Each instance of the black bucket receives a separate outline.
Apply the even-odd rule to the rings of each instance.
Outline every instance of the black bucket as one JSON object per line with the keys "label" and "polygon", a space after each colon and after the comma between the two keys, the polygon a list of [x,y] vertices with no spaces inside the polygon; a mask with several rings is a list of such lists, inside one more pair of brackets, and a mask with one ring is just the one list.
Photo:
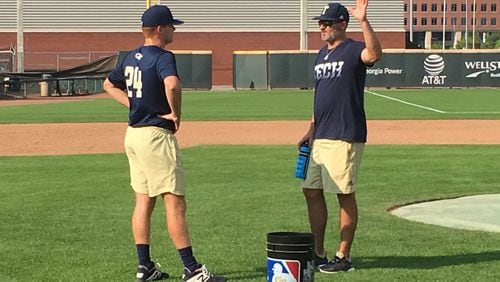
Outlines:
{"label": "black bucket", "polygon": [[275,232],[267,234],[267,282],[279,281],[288,282],[310,282],[314,281],[314,261],[315,235],[312,233],[286,232]]}

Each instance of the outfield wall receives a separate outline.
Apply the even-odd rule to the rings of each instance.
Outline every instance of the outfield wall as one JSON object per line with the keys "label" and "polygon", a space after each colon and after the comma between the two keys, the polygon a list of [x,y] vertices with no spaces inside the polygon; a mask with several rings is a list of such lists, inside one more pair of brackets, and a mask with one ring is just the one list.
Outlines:
{"label": "outfield wall", "polygon": [[[367,69],[367,76],[366,83],[367,87],[500,87],[500,50],[452,50],[443,52],[434,50],[384,49],[384,57],[372,67]],[[238,89],[254,88],[259,89],[286,88],[314,88],[313,70],[317,51],[262,51],[257,54],[253,52],[238,51],[233,54],[233,88]]]}
{"label": "outfield wall", "polygon": [[455,50],[443,52],[436,52],[436,50],[384,50],[384,57],[373,67],[367,70],[367,86],[380,87],[500,87],[500,50],[469,50],[465,52],[461,50]]}
{"label": "outfield wall", "polygon": [[[174,51],[178,73],[181,80],[181,84],[183,88],[196,89],[203,89],[208,90],[212,88],[212,51]],[[119,54],[118,62],[122,61],[130,51],[120,51]]]}

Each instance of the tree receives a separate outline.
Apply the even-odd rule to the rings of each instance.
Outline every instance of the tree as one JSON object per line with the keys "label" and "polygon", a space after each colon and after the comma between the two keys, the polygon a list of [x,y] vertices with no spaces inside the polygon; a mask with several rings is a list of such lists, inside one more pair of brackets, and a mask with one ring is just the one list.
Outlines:
{"label": "tree", "polygon": [[[475,40],[475,48],[478,49],[493,49],[500,48],[500,32],[493,32],[486,36],[486,40],[483,44],[481,39],[480,38],[479,33],[476,33]],[[465,37],[462,38],[462,39],[458,41],[455,48],[458,49],[465,49]],[[472,48],[472,36],[473,35],[469,34],[468,39],[468,48]]]}
{"label": "tree", "polygon": [[500,48],[500,32],[493,32],[486,38],[486,42],[482,44],[481,48],[486,49],[495,49]]}

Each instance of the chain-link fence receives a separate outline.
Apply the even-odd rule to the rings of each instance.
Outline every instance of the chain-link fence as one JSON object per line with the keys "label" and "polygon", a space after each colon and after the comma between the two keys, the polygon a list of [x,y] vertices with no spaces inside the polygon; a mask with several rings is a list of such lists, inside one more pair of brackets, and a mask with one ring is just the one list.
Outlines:
{"label": "chain-link fence", "polygon": [[[117,52],[105,51],[99,52],[94,51],[90,52],[30,52],[18,53],[14,55],[14,62],[17,62],[19,56],[23,56],[24,72],[34,71],[59,71],[71,68],[92,62],[100,59],[106,57],[117,54]],[[14,72],[16,72],[16,63],[14,63]]]}
{"label": "chain-link fence", "polygon": [[[112,68],[116,65],[118,54],[113,52],[70,52],[62,53],[40,52],[24,53],[27,58],[25,66],[25,71],[21,73],[13,71],[0,71],[0,98],[25,98],[32,94],[44,96],[64,96],[83,95],[103,92],[102,85],[104,79]],[[18,56],[18,53],[12,57]]]}

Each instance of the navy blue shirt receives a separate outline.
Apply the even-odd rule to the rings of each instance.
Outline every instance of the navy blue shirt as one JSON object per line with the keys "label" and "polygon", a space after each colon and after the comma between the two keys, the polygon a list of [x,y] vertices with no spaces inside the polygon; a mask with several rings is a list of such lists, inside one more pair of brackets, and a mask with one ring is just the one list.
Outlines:
{"label": "navy blue shirt", "polygon": [[164,79],[168,76],[178,76],[174,54],[156,46],[142,46],[130,52],[126,57],[110,74],[108,78],[110,82],[114,85],[123,89],[127,92],[130,104],[129,117],[129,125],[133,127],[152,126],[161,127],[175,132],[175,125],[173,121],[164,119],[157,117],[160,115],[171,113],[171,108],[167,101],[164,84]]}
{"label": "navy blue shirt", "polygon": [[350,39],[347,39],[335,48],[329,51],[326,45],[320,50],[316,59],[314,70],[315,80],[314,110],[315,130],[314,139],[325,139],[342,140],[350,142],[366,142],[367,133],[366,120],[364,108],[364,89],[366,74],[366,66],[361,60],[361,51],[366,47],[363,42],[354,41]]}

